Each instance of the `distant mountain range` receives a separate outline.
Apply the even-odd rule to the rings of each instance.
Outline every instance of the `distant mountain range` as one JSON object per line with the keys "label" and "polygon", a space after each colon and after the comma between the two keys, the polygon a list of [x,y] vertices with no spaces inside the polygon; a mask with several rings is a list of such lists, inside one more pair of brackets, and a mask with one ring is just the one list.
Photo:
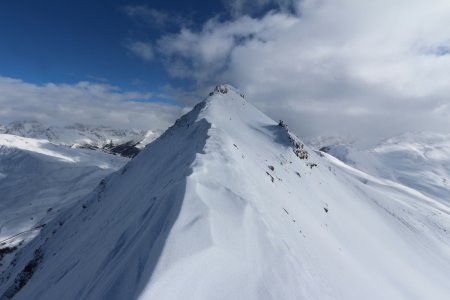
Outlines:
{"label": "distant mountain range", "polygon": [[351,139],[335,137],[317,138],[311,143],[319,149],[332,155],[345,163],[371,175],[400,183],[445,203],[450,204],[450,135],[425,132],[410,132],[383,140],[374,147],[359,147]]}
{"label": "distant mountain range", "polygon": [[134,157],[146,145],[158,137],[162,131],[158,130],[126,129],[115,129],[105,126],[97,127],[93,127],[79,123],[72,125],[61,127],[44,125],[40,122],[32,120],[33,121],[15,121],[5,125],[0,125],[0,133],[14,135],[28,138],[41,139],[47,140],[53,144],[62,145],[74,148],[81,148],[100,149],[110,153],[117,154],[128,157]]}

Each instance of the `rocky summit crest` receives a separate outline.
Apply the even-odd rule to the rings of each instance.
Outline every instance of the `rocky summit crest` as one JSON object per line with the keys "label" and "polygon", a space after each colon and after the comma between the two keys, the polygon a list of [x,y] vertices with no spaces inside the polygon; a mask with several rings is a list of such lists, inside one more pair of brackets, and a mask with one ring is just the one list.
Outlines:
{"label": "rocky summit crest", "polygon": [[220,84],[215,87],[213,91],[209,93],[209,96],[212,96],[216,94],[226,94],[230,92],[233,92],[239,95],[243,98],[245,98],[245,96],[244,94],[234,87],[228,84]]}

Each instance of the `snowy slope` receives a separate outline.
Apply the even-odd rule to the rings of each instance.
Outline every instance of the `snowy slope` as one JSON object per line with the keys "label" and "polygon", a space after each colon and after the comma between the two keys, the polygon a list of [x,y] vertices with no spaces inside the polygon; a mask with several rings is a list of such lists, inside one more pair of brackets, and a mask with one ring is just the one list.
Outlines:
{"label": "snowy slope", "polygon": [[321,149],[336,157],[344,162],[372,175],[395,181],[420,191],[427,195],[450,205],[450,135],[421,132],[412,132],[384,140],[375,147],[371,148],[358,148],[354,144],[346,143],[332,143]]}
{"label": "snowy slope", "polygon": [[83,124],[77,124],[60,127],[53,126],[49,127],[37,121],[15,121],[0,127],[0,133],[9,134],[30,138],[45,139],[55,144],[76,147],[92,146],[93,147],[101,148],[110,143],[117,145],[129,142],[136,144],[138,148],[142,148],[155,139],[162,133],[158,130],[121,129],[114,129],[106,126],[100,127],[93,127]]}
{"label": "snowy slope", "polygon": [[80,149],[72,149],[51,144],[47,141],[21,137],[5,134],[0,134],[0,246],[14,246],[21,242],[22,244],[37,233],[41,225],[48,221],[59,211],[68,205],[72,204],[91,192],[101,179],[124,165],[128,160],[124,158],[100,152]]}
{"label": "snowy slope", "polygon": [[95,192],[60,215],[17,255],[14,261],[0,276],[0,294],[5,300],[13,296],[17,299],[447,299],[450,292],[450,209],[438,202],[404,186],[370,176],[354,169],[327,155],[321,157],[306,147],[285,129],[256,109],[229,86],[219,86],[211,96],[197,106],[123,168],[100,183]]}

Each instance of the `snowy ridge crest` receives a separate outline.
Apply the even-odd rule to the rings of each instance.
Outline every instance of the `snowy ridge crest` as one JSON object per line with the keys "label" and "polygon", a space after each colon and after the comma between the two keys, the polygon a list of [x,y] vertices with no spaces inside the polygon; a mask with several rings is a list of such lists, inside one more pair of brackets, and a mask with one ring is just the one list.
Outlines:
{"label": "snowy ridge crest", "polygon": [[[0,277],[0,297],[22,299],[189,299],[205,300],[214,299],[278,300],[283,299],[446,299],[450,293],[449,279],[450,259],[450,221],[448,208],[425,196],[403,186],[373,177],[352,168],[326,154],[319,155],[306,146],[281,123],[277,123],[245,100],[231,86],[222,85],[190,112],[176,121],[174,125],[119,171],[110,176],[93,192],[43,228],[41,234],[19,252],[14,263]],[[27,281],[17,286],[22,279]]]}

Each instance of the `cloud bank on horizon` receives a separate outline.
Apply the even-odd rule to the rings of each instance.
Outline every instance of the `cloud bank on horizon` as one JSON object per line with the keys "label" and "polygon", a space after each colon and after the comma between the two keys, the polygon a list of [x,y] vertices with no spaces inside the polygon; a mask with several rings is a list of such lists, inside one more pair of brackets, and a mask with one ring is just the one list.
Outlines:
{"label": "cloud bank on horizon", "polygon": [[[171,12],[162,12],[146,5],[123,7],[123,13],[137,22],[145,22],[146,18],[153,16],[147,23],[160,31],[159,37],[152,40],[129,38],[125,48],[145,63],[158,61],[174,81],[188,81],[191,85],[180,87],[170,81],[164,90],[183,105],[191,105],[200,100],[213,85],[224,82],[232,84],[242,90],[251,102],[275,119],[284,119],[296,133],[307,138],[325,134],[339,134],[379,138],[413,130],[450,132],[450,19],[450,3],[445,0],[426,1],[416,0],[386,0],[364,1],[342,0],[260,0],[256,1],[237,0],[224,2],[227,13],[212,16],[200,25],[173,12],[174,19],[170,19]],[[144,124],[143,118],[148,117],[156,124],[166,124],[180,114],[180,108],[165,104],[127,102],[129,94],[116,93],[111,87],[102,92],[114,94],[113,100],[83,102],[76,104],[94,117],[98,114],[102,115],[105,123],[123,118],[129,123]],[[118,114],[104,114],[100,112],[111,109]],[[20,111],[20,103],[9,111]],[[4,106],[5,97],[1,95],[0,103]]]}
{"label": "cloud bank on horizon", "polygon": [[114,86],[104,83],[80,82],[76,84],[57,84],[51,83],[40,85],[29,83],[19,80],[0,76],[0,121],[7,122],[17,120],[37,120],[49,125],[64,125],[76,123],[111,126],[115,128],[165,128],[172,123],[174,116],[179,115],[186,110],[179,106],[154,102],[147,102],[154,96],[150,93],[134,92],[125,92]]}

